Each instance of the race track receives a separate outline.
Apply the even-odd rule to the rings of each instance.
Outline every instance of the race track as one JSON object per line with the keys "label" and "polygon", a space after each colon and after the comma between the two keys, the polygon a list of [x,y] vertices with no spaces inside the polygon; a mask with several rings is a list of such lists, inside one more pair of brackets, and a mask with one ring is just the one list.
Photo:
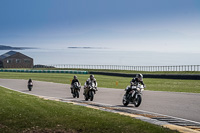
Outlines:
{"label": "race track", "polygon": [[[200,122],[200,94],[188,93],[165,92],[153,91],[144,91],[143,94],[143,100],[141,105],[136,109],[167,115],[177,117],[194,121],[199,122]],[[73,98],[70,92],[69,85],[56,83],[46,82],[37,81],[33,81],[34,86],[32,91],[28,91],[27,86],[27,80],[9,79],[0,79],[0,85],[11,89],[33,94],[37,95],[53,97],[61,98],[66,99],[73,99]],[[98,87],[98,91],[94,98],[94,102],[113,105],[116,106],[122,106],[122,98],[125,92],[124,89],[99,88]],[[83,93],[83,87],[82,87],[79,100],[83,101],[84,100]],[[127,108],[136,108],[130,104]]]}

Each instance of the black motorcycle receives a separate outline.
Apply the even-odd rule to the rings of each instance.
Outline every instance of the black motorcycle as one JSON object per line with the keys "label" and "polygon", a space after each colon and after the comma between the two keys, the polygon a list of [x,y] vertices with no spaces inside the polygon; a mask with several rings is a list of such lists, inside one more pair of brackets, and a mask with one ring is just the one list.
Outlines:
{"label": "black motorcycle", "polygon": [[91,102],[92,100],[93,102],[94,96],[95,95],[97,90],[94,83],[93,83],[89,85],[89,89],[87,93],[85,94],[84,94],[86,102],[87,101],[88,101],[89,98]]}
{"label": "black motorcycle", "polygon": [[29,83],[28,84],[28,90],[31,91],[33,87],[33,83],[31,82]]}
{"label": "black motorcycle", "polygon": [[81,88],[79,84],[77,83],[79,82],[75,82],[73,85],[72,92],[73,98],[77,98],[75,97],[79,98],[79,96],[80,88]]}
{"label": "black motorcycle", "polygon": [[144,91],[144,86],[139,84],[137,85],[130,86],[131,88],[131,90],[127,95],[125,94],[122,101],[123,105],[126,106],[130,103],[134,104],[135,107],[139,107],[142,101],[142,95],[141,97],[142,93],[143,89]]}

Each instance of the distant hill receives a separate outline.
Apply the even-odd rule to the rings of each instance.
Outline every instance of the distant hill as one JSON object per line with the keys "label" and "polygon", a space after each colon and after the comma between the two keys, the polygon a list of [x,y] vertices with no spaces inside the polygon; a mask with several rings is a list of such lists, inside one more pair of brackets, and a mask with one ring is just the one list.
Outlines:
{"label": "distant hill", "polygon": [[29,49],[33,49],[35,48],[25,47],[14,47],[2,45],[0,45],[0,50],[22,50]]}
{"label": "distant hill", "polygon": [[102,47],[67,47],[70,49],[106,49],[108,48]]}

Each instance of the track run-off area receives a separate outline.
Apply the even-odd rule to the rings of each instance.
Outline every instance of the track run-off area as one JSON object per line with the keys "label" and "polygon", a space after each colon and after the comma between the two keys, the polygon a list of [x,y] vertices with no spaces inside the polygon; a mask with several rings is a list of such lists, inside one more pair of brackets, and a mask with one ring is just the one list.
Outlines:
{"label": "track run-off area", "polygon": [[[123,96],[125,92],[124,89],[101,88],[99,87],[97,92],[94,97],[94,101],[85,101],[83,95],[83,87],[81,88],[80,95],[78,99],[72,97],[69,84],[65,84],[48,82],[37,81],[33,81],[33,87],[32,91],[28,91],[27,84],[28,80],[12,79],[0,79],[0,86],[10,89],[29,94],[48,98],[53,100],[56,99],[60,101],[66,102],[70,102],[81,105],[96,108],[107,111],[114,112],[120,112],[125,114],[129,114],[136,118],[141,119],[145,121],[159,125],[165,125],[170,124],[194,130],[196,132],[200,131],[200,94],[196,93],[187,93],[152,91],[145,90],[143,92],[141,105],[137,108],[130,104],[126,107],[123,106],[122,101]],[[184,129],[180,131],[184,131]]]}

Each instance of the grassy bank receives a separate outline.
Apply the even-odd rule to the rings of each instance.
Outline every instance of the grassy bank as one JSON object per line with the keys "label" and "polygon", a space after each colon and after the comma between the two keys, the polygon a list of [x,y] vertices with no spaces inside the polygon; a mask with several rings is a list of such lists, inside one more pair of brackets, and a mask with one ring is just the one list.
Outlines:
{"label": "grassy bank", "polygon": [[[98,72],[102,72],[117,73],[133,74],[141,73],[144,74],[200,74],[200,71],[155,71],[151,72],[145,71],[141,71],[125,70],[113,70],[97,69],[86,69],[70,68],[34,68],[32,69],[28,69],[31,70],[77,70],[82,71],[95,72],[93,71]],[[19,69],[21,68],[16,68]],[[24,69],[23,67],[22,69]]]}
{"label": "grassy bank", "polygon": [[[146,90],[163,91],[181,92],[200,93],[200,80],[185,80],[165,79],[158,79],[144,78],[144,81],[147,87]],[[73,74],[66,74],[46,73],[25,73],[5,72],[0,72],[0,78],[9,78],[20,79],[24,79],[29,80],[27,79],[31,78],[34,80],[44,81],[53,82],[59,83],[70,84],[72,77],[73,79]],[[123,89],[128,85],[129,85],[132,78],[124,77],[107,76],[101,75],[95,75],[95,79],[96,78],[98,83],[98,87],[113,88]],[[77,74],[77,75],[79,79],[82,84],[83,85],[89,76],[87,73],[87,75],[83,74]],[[116,81],[119,84],[117,85],[116,86]]]}
{"label": "grassy bank", "polygon": [[32,70],[43,70],[41,69],[46,70],[77,70],[84,71],[95,72],[93,71],[98,72],[104,72],[119,73],[134,74],[140,73],[145,74],[200,74],[200,71],[156,71],[152,72],[144,71],[140,71],[124,70],[113,70],[97,69],[78,69],[74,68],[76,69],[70,68],[35,68]]}
{"label": "grassy bank", "polygon": [[71,133],[87,133],[91,132],[100,133],[104,132],[105,133],[120,133],[122,132],[127,133],[131,132],[138,133],[169,133],[176,132],[165,128],[147,123],[145,122],[128,117],[117,114],[96,110],[70,104],[42,99],[37,97],[19,93],[0,87],[0,132],[3,133],[33,132],[48,132]]}

